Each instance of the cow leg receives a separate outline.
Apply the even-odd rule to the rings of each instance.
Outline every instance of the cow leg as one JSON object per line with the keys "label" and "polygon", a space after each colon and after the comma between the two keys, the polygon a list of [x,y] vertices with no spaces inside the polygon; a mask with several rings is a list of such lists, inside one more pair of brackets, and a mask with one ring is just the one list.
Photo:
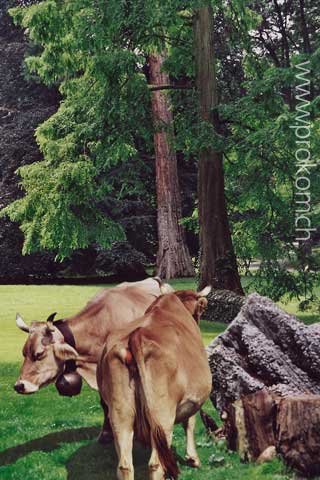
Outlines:
{"label": "cow leg", "polygon": [[134,480],[134,473],[132,453],[133,445],[135,410],[135,404],[134,385],[130,377],[127,367],[120,361],[117,352],[114,356],[112,353],[108,357],[108,361],[109,375],[104,398],[106,399],[109,406],[109,417],[112,428],[116,450],[118,457],[118,461],[117,476],[118,480]]}
{"label": "cow leg", "polygon": [[200,460],[197,453],[196,448],[194,437],[194,433],[196,421],[196,416],[194,415],[187,419],[183,424],[184,429],[186,434],[186,460],[189,466],[197,468],[201,466]]}
{"label": "cow leg", "polygon": [[119,461],[117,471],[117,476],[118,480],[134,480],[134,471],[132,454],[133,444],[133,424],[130,426],[127,421],[126,424],[122,423],[119,427],[114,433],[115,444],[118,456]]}
{"label": "cow leg", "polygon": [[113,439],[113,435],[109,419],[109,416],[108,407],[102,398],[101,396],[100,398],[100,403],[104,413],[104,422],[102,428],[102,429],[98,438],[98,442],[101,444],[106,444],[111,443]]}

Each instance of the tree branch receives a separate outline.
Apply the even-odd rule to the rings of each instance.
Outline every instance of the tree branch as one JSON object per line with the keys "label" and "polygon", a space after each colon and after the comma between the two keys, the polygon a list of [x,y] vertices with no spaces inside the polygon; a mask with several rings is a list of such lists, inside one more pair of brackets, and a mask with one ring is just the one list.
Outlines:
{"label": "tree branch", "polygon": [[169,84],[157,85],[152,85],[148,84],[148,89],[151,91],[167,90],[174,89],[172,90],[177,90],[181,89],[182,90],[189,89],[193,89],[194,87],[190,85],[173,85]]}

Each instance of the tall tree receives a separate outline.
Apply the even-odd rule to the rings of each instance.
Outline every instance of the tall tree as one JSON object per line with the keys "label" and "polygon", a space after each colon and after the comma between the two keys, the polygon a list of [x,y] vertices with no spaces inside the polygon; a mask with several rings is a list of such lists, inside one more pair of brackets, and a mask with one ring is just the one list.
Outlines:
{"label": "tall tree", "polygon": [[[33,44],[40,46],[25,60],[30,72],[49,85],[59,85],[63,100],[58,112],[37,129],[37,139],[45,160],[20,169],[25,196],[8,206],[2,213],[19,222],[25,235],[24,252],[30,252],[45,248],[57,251],[61,258],[94,242],[106,246],[121,235],[118,210],[113,208],[114,200],[129,198],[146,200],[153,208],[152,173],[146,174],[146,167],[153,168],[154,147],[150,100],[144,69],[146,57],[151,52],[160,52],[169,44],[166,68],[172,82],[170,94],[174,115],[175,149],[179,158],[194,174],[201,149],[200,169],[204,184],[200,192],[203,252],[205,231],[208,251],[206,273],[214,278],[213,284],[237,289],[234,258],[228,224],[220,221],[226,213],[222,179],[224,167],[225,190],[234,249],[239,262],[248,269],[253,258],[261,259],[260,269],[251,277],[257,291],[277,299],[286,294],[299,296],[305,289],[307,274],[311,288],[314,283],[311,263],[294,273],[285,268],[285,261],[296,262],[294,192],[296,139],[291,125],[295,125],[296,109],[291,106],[298,64],[310,58],[312,149],[314,159],[320,150],[319,91],[319,6],[311,0],[292,0],[265,2],[215,2],[214,31],[214,52],[216,57],[219,100],[205,105],[200,116],[194,85],[195,72],[192,51],[194,44],[191,17],[200,2],[173,0],[160,2],[149,0],[95,2],[47,0],[30,7],[12,10],[15,21],[27,30]],[[320,187],[314,166],[310,189],[312,201],[312,225],[319,224],[320,213],[316,205]],[[195,182],[186,182],[180,177],[185,193],[188,188],[189,209],[184,202],[183,214],[189,216],[195,196]],[[198,234],[198,213],[196,208],[193,215],[183,221]],[[152,236],[137,222],[137,229],[148,237],[152,253],[156,251],[152,227]],[[206,44],[209,30],[200,27],[199,45]],[[201,68],[205,54],[211,58],[213,52],[199,49],[197,55]],[[201,162],[204,158],[217,160],[212,167]],[[214,79],[202,80],[203,93]],[[213,13],[206,9],[207,21]]]}
{"label": "tall tree", "polygon": [[194,269],[186,242],[184,229],[180,222],[182,216],[181,209],[181,200],[178,177],[177,160],[173,142],[173,123],[172,108],[168,94],[164,90],[156,89],[161,87],[170,85],[169,75],[162,69],[167,54],[163,51],[159,53],[149,54],[149,75],[151,84],[155,89],[152,93],[152,109],[154,128],[154,140],[156,167],[157,213],[158,236],[157,273],[161,278],[171,279],[170,278],[194,276]]}
{"label": "tall tree", "polygon": [[[215,288],[228,289],[243,294],[232,243],[230,228],[228,218],[224,187],[223,152],[208,145],[202,148],[199,154],[198,183],[199,218],[200,238],[200,288],[210,284]],[[210,4],[195,10],[194,23],[194,32],[196,71],[196,84],[199,98],[200,114],[203,121],[212,125],[217,132],[219,128],[219,119],[217,113],[218,100],[215,64],[213,33],[213,12]]]}

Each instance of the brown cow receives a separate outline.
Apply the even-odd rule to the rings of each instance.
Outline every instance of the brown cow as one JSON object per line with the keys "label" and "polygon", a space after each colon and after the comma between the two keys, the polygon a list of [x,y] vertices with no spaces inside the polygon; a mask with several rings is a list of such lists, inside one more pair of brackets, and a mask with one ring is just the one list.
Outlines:
{"label": "brown cow", "polygon": [[[97,389],[96,376],[97,364],[107,337],[113,330],[123,327],[144,313],[149,306],[160,294],[160,279],[150,278],[140,282],[121,284],[117,287],[104,289],[93,298],[80,313],[63,321],[53,322],[54,315],[50,316],[47,322],[32,322],[31,326],[26,325],[21,316],[17,315],[17,326],[29,334],[23,349],[24,360],[19,377],[14,387],[19,394],[27,394],[36,392],[40,388],[53,382],[66,371],[76,371],[92,388]],[[106,407],[102,404],[105,414],[105,424],[99,441],[108,441],[110,434]],[[172,290],[170,286],[166,284],[166,288]]]}
{"label": "brown cow", "polygon": [[167,475],[174,478],[178,477],[178,468],[170,449],[174,423],[183,423],[187,436],[187,458],[189,465],[200,466],[194,440],[195,414],[209,396],[211,389],[211,375],[198,323],[201,314],[207,303],[205,296],[210,292],[210,287],[206,287],[202,292],[182,291],[163,295],[150,306],[145,315],[120,331],[110,334],[98,365],[97,376],[100,394],[109,408],[109,417],[114,437],[119,462],[117,472],[118,480],[133,480],[132,445],[134,436],[145,444],[151,444],[152,452],[149,464],[150,480],[162,480]]}

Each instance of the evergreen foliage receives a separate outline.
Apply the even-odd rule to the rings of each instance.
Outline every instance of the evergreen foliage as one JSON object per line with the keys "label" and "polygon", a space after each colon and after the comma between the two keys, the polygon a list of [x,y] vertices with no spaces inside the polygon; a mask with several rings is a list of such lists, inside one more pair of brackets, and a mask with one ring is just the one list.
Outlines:
{"label": "evergreen foliage", "polygon": [[[166,67],[175,89],[170,91],[173,104],[176,148],[182,166],[195,173],[198,151],[208,145],[223,151],[225,160],[225,185],[235,250],[240,265],[248,272],[251,262],[258,259],[262,263],[253,280],[258,291],[277,299],[286,293],[311,300],[318,266],[313,257],[295,244],[295,132],[290,126],[295,124],[296,110],[295,87],[298,81],[296,64],[310,60],[310,120],[312,124],[311,147],[312,156],[315,160],[320,152],[319,91],[320,43],[316,34],[320,21],[320,6],[309,0],[304,1],[305,23],[301,15],[301,4],[298,0],[250,3],[239,0],[213,2],[220,105],[216,112],[220,126],[218,131],[199,119],[194,81],[192,14],[195,7],[202,3],[194,0],[136,1],[46,0],[38,4],[10,10],[15,22],[25,28],[30,40],[41,52],[25,59],[29,72],[48,85],[57,85],[62,95],[60,110],[37,129],[36,138],[44,157],[44,161],[18,169],[26,195],[5,209],[4,213],[20,223],[25,236],[24,253],[45,249],[56,250],[62,259],[74,250],[95,243],[107,247],[126,236],[114,201],[144,200],[154,209],[152,122],[150,116],[150,94],[148,90],[148,53],[166,46],[168,53]],[[318,166],[311,169],[311,220],[314,227],[320,219]],[[197,231],[197,212],[189,209],[185,223]],[[196,201],[193,181],[183,183],[186,198]],[[288,272],[288,265],[296,269]]]}

